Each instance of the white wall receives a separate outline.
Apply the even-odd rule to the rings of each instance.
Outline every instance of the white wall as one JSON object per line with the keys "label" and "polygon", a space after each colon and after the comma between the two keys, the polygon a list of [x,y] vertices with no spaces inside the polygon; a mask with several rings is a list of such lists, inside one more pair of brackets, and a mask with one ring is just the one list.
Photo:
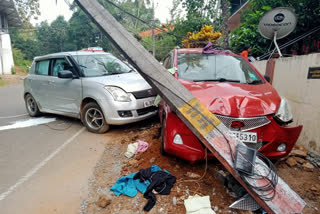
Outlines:
{"label": "white wall", "polygon": [[11,69],[14,65],[13,57],[12,53],[11,44],[10,35],[6,33],[2,34],[0,34],[0,75],[5,74],[11,74]]}
{"label": "white wall", "polygon": [[256,61],[252,63],[259,72],[263,75],[265,75],[266,63],[268,62],[265,60],[261,61]]}
{"label": "white wall", "polygon": [[[320,154],[320,79],[307,79],[309,67],[320,67],[320,54],[312,54],[308,55],[300,56],[276,59],[273,84],[280,96],[286,97],[290,104],[293,113],[294,119],[293,125],[300,124],[304,126],[301,134],[298,140],[298,143],[306,147],[311,151]],[[253,63],[263,75],[265,72],[266,61],[259,61]]]}

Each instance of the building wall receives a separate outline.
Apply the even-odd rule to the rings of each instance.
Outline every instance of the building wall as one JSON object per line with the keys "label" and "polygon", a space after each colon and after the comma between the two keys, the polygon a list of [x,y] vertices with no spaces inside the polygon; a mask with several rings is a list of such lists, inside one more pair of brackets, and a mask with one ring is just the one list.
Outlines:
{"label": "building wall", "polygon": [[11,74],[11,70],[14,65],[13,57],[12,53],[10,35],[7,33],[2,33],[4,34],[0,34],[0,75],[7,74]]}
{"label": "building wall", "polygon": [[[298,56],[286,58],[276,59],[273,81],[273,85],[281,96],[286,97],[291,107],[293,113],[294,119],[293,125],[299,124],[303,124],[303,130],[298,140],[298,144],[303,145],[311,151],[320,154],[320,133],[319,129],[320,125],[320,79],[307,79],[309,67],[320,67],[320,54],[309,54],[311,55]],[[255,62],[253,64],[263,75],[265,72],[266,64],[267,60],[263,61]]]}

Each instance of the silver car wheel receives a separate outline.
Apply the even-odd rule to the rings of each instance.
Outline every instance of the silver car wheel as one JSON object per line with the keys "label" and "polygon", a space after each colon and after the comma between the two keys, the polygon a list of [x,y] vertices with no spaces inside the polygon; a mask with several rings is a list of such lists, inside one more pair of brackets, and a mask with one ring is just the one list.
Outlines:
{"label": "silver car wheel", "polygon": [[28,109],[31,113],[35,113],[36,111],[36,107],[37,109],[35,101],[31,96],[27,98],[27,107]]}
{"label": "silver car wheel", "polygon": [[94,108],[91,108],[87,110],[85,114],[85,118],[86,122],[90,128],[97,130],[101,128],[104,124],[104,120],[102,112],[98,109]]}

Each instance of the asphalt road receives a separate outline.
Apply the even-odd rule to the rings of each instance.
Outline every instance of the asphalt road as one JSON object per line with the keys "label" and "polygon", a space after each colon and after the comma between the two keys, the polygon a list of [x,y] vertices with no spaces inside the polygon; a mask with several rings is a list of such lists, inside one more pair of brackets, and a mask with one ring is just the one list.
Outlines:
{"label": "asphalt road", "polygon": [[104,149],[104,144],[109,138],[104,135],[98,135],[90,133],[84,128],[79,120],[56,116],[57,115],[43,115],[47,118],[56,118],[56,121],[50,123],[28,127],[3,130],[1,132],[1,127],[7,126],[18,121],[24,121],[30,119],[26,112],[23,97],[23,88],[22,81],[16,84],[0,87],[0,212],[1,214],[28,213],[78,213],[81,202],[87,195],[87,190],[88,180],[96,163],[100,157]]}

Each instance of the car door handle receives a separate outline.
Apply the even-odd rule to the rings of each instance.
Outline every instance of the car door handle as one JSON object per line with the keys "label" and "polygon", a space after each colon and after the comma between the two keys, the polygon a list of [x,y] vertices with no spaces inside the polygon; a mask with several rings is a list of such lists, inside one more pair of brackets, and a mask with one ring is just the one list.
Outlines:
{"label": "car door handle", "polygon": [[54,84],[56,82],[53,80],[48,80],[48,84]]}

